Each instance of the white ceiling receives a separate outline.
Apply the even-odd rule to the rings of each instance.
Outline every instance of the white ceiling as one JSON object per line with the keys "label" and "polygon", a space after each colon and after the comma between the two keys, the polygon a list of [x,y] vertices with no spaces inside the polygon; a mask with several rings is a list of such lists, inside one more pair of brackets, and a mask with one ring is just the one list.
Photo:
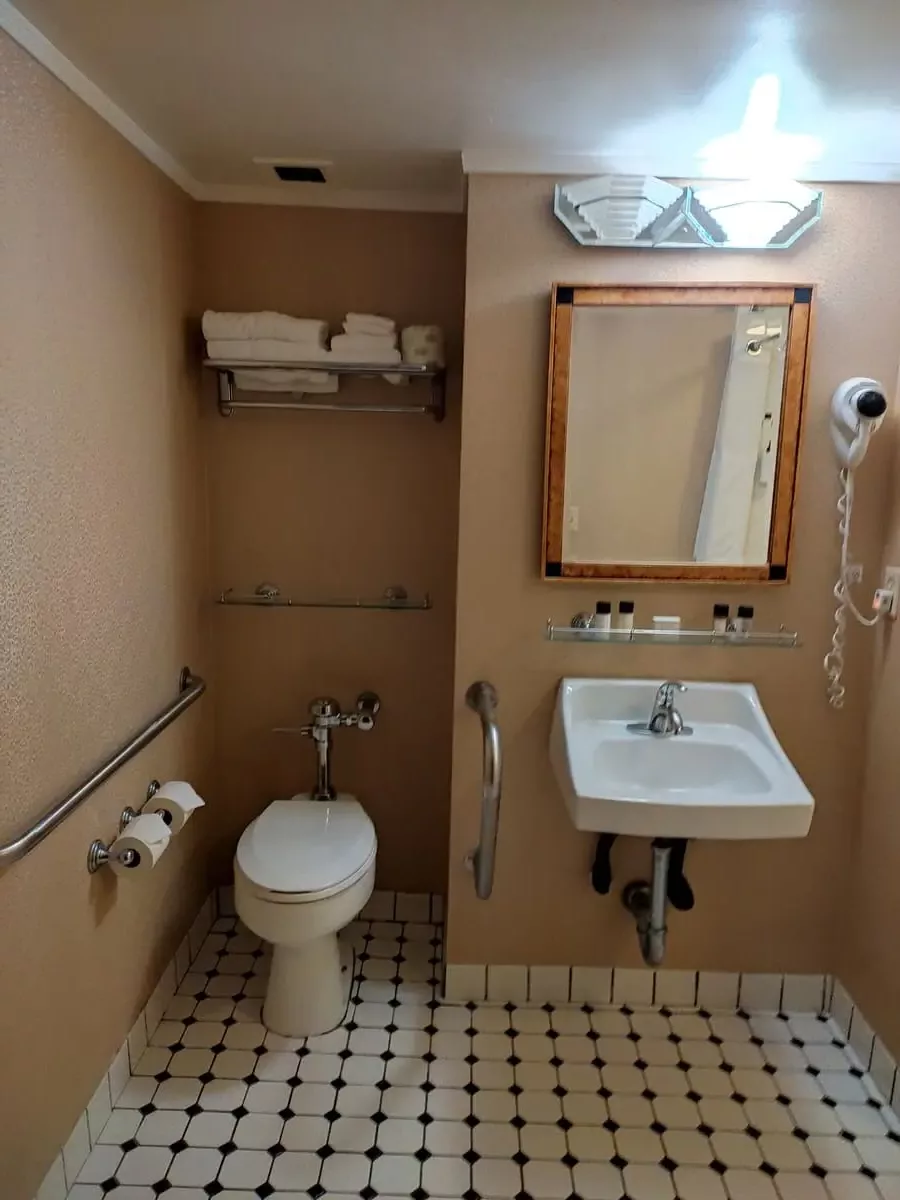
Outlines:
{"label": "white ceiling", "polygon": [[[740,126],[752,82],[765,73],[781,77],[780,130],[820,140],[814,157],[794,173],[808,179],[900,180],[900,0],[425,0],[15,0],[0,0],[0,18],[13,35],[52,67],[61,54],[134,123],[194,193],[212,198],[453,208],[461,203],[461,155],[467,170],[507,170],[566,174],[625,168],[684,178],[704,173],[703,147]],[[279,183],[256,156],[331,161],[325,186]]]}

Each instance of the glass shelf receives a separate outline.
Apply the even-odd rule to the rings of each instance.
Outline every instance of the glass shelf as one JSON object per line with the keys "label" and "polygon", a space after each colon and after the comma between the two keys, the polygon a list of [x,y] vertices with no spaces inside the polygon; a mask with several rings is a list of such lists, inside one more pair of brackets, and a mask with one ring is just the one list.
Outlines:
{"label": "glass shelf", "polygon": [[618,644],[663,645],[688,645],[711,646],[721,648],[776,648],[789,649],[800,647],[799,634],[782,628],[777,631],[755,631],[747,633],[729,632],[719,634],[710,629],[694,629],[662,630],[651,628],[635,628],[631,630],[613,629],[608,630],[555,625],[548,619],[547,636],[549,641]]}
{"label": "glass shelf", "polygon": [[427,592],[422,599],[411,599],[403,586],[388,587],[378,598],[344,597],[298,597],[283,596],[276,585],[263,583],[257,586],[253,593],[241,594],[229,588],[221,593],[216,604],[228,606],[246,606],[272,608],[318,608],[417,611],[430,610],[433,604]]}

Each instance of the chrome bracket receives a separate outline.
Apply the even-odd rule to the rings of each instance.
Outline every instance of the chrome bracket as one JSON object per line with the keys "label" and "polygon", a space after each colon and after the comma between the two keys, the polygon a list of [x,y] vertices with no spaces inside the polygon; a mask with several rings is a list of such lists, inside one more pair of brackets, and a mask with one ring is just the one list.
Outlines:
{"label": "chrome bracket", "polygon": [[[90,845],[87,857],[87,869],[90,874],[94,874],[111,860],[110,846],[99,839],[95,839]],[[127,806],[121,811],[117,833],[121,834],[125,829],[139,814],[132,806]],[[158,781],[153,780],[148,787],[147,800],[151,799],[159,789],[160,785]],[[135,858],[134,850],[127,850],[122,856],[122,860],[128,866]]]}

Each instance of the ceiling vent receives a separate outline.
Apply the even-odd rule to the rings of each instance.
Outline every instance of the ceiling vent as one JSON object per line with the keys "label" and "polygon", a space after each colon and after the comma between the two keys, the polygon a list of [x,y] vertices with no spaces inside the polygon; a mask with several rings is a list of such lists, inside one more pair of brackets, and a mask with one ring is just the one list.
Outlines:
{"label": "ceiling vent", "polygon": [[288,182],[317,183],[326,183],[326,177],[321,167],[314,165],[274,164],[273,168],[278,178],[283,181]]}

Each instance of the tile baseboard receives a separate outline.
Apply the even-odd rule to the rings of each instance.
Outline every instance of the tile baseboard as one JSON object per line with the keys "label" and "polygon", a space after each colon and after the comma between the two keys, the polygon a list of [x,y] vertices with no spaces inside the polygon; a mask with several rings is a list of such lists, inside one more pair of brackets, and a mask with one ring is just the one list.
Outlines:
{"label": "tile baseboard", "polygon": [[686,1009],[706,1008],[712,1011],[733,1011],[740,1008],[761,1012],[789,1011],[819,1013],[826,1011],[831,993],[831,978],[821,974],[806,975],[703,972],[635,968],[523,965],[448,964],[445,969],[444,999],[451,1003],[567,1003]]}
{"label": "tile baseboard", "polygon": [[846,1039],[859,1060],[861,1069],[866,1070],[895,1113],[900,1114],[900,1081],[897,1063],[841,982],[835,979],[828,1001],[827,1011]]}

